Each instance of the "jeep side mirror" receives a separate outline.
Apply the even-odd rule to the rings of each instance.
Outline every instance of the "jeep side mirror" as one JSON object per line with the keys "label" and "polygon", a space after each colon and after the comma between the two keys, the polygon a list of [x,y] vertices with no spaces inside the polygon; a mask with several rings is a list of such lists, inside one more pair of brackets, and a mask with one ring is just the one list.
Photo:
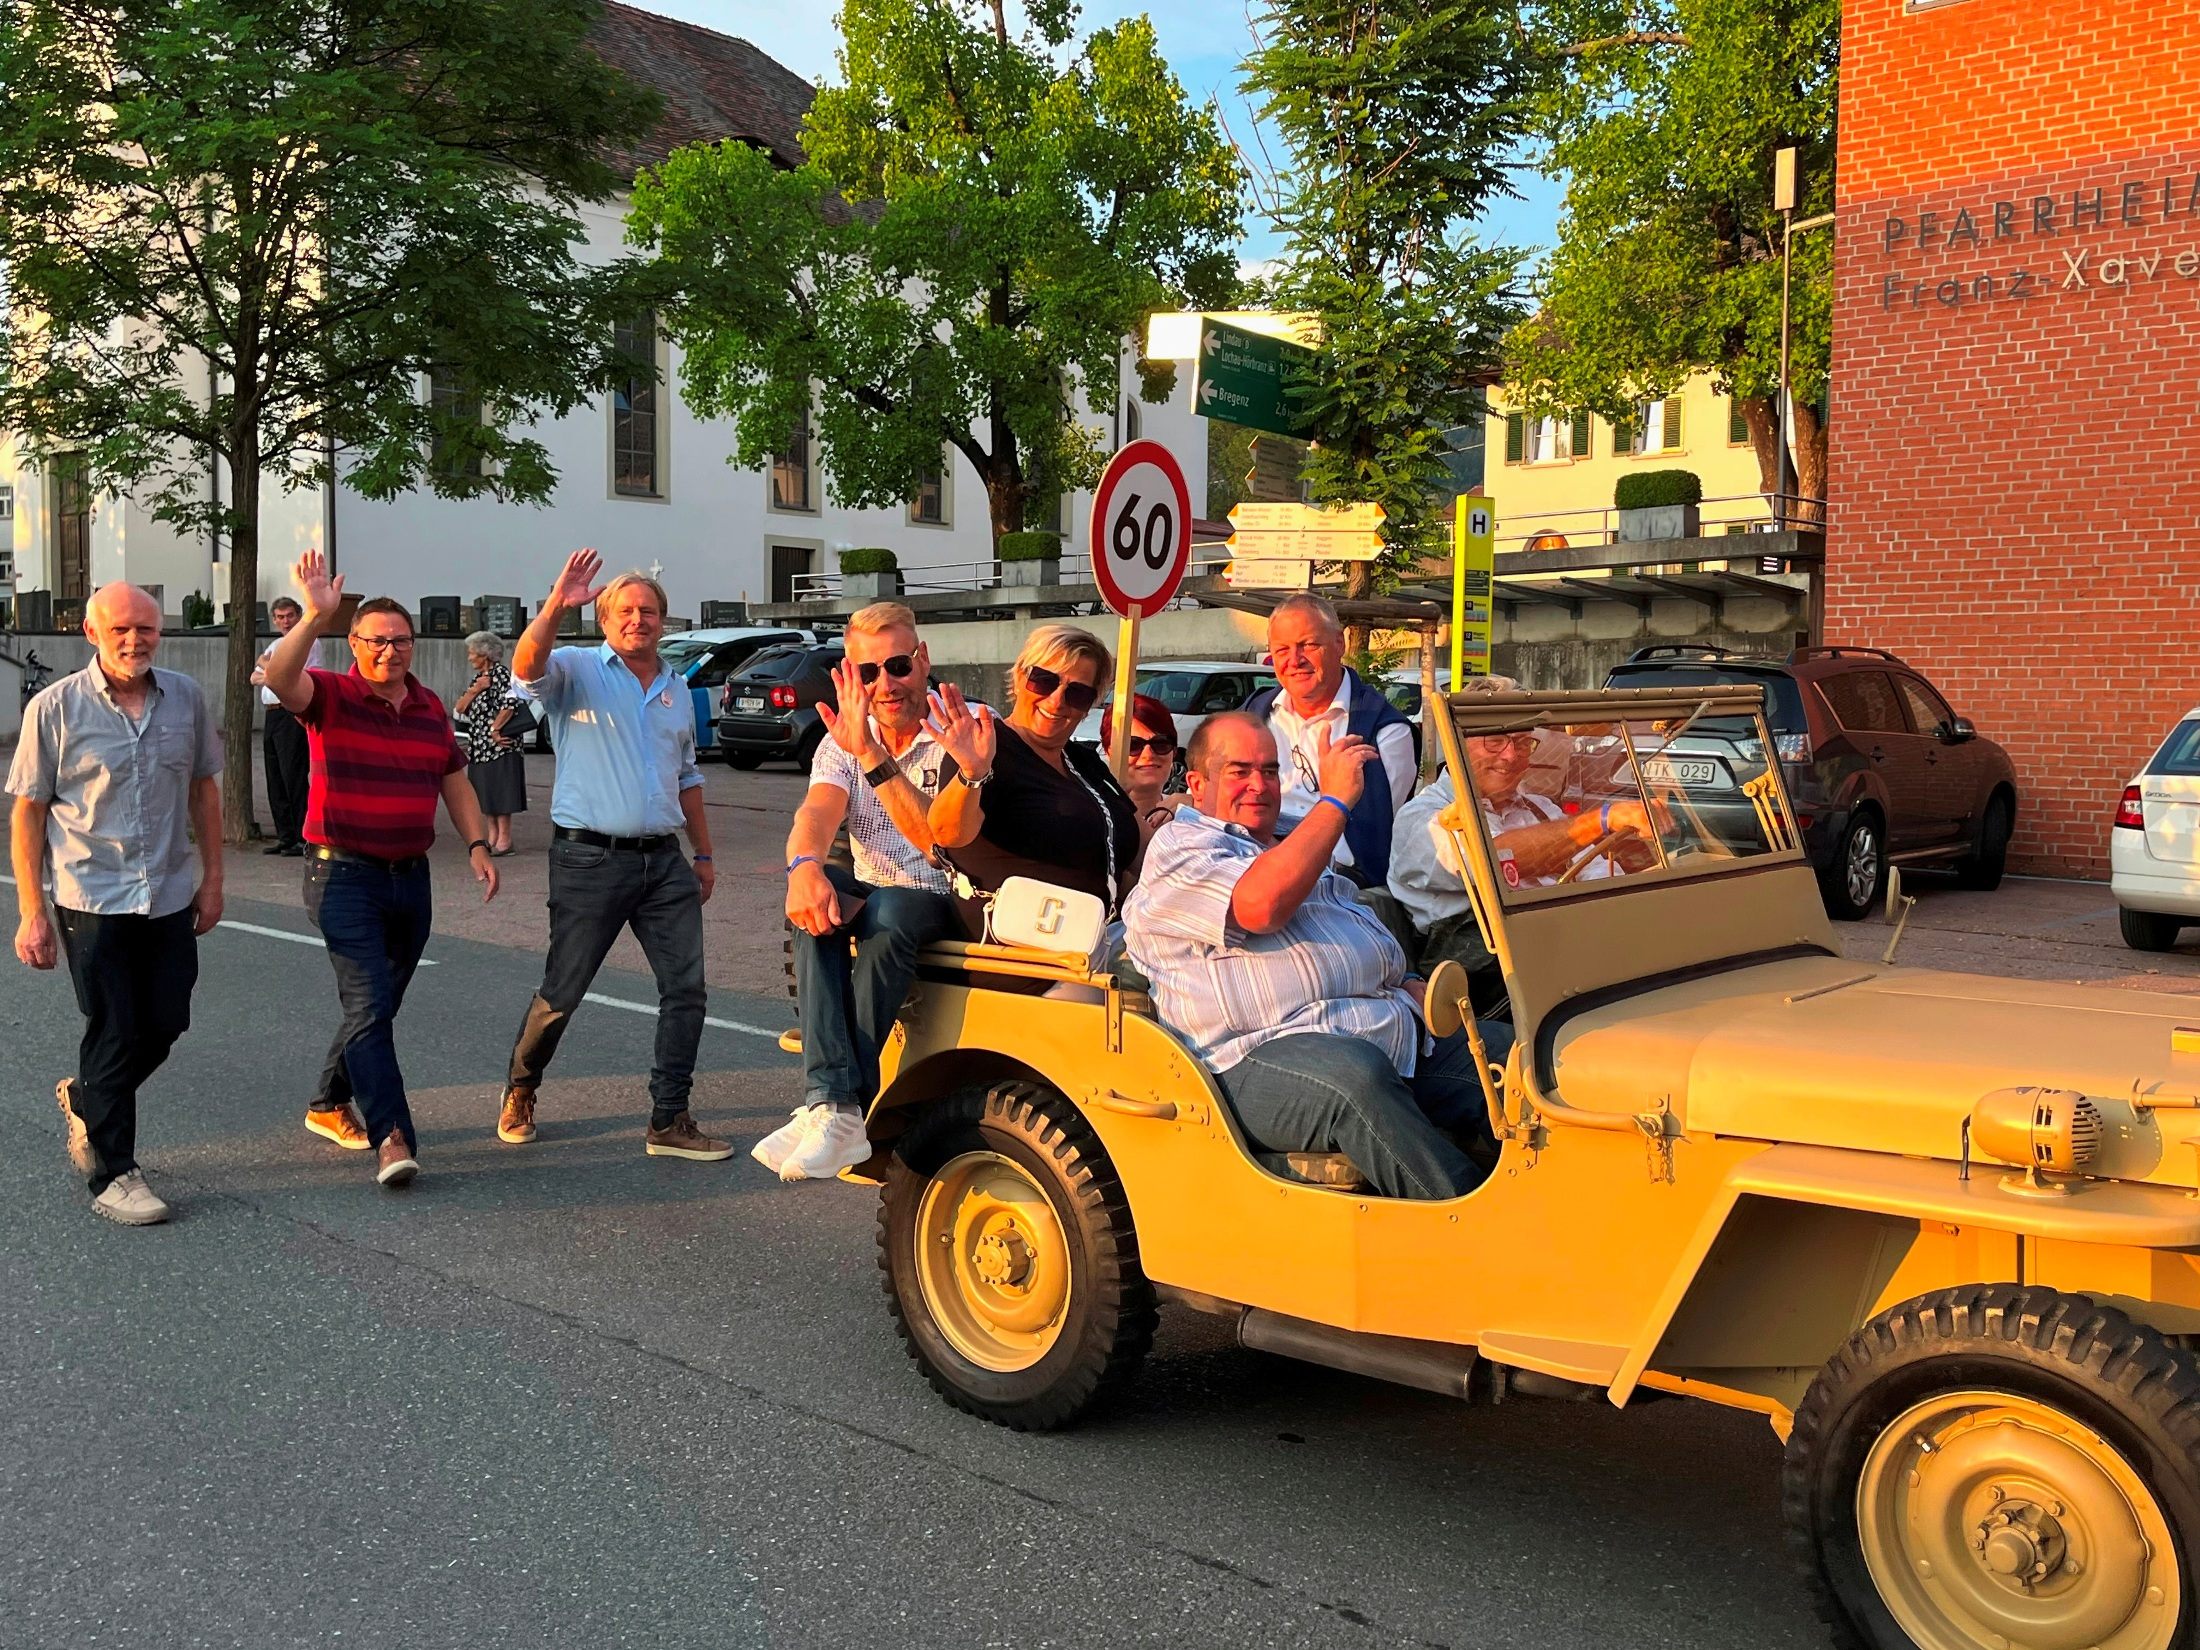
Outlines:
{"label": "jeep side mirror", "polygon": [[1947,743],[1953,744],[1966,742],[1977,738],[1977,731],[1974,724],[1968,718],[1961,716],[1954,716],[1946,726],[1944,736]]}

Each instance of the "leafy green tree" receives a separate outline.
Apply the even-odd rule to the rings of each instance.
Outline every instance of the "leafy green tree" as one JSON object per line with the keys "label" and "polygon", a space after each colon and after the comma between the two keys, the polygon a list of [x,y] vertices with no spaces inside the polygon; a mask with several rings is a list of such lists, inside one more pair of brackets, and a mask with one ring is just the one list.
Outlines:
{"label": "leafy green tree", "polygon": [[[668,319],[684,350],[683,397],[698,415],[730,417],[737,432],[732,462],[757,466],[786,444],[813,395],[831,492],[844,505],[894,507],[940,468],[944,446],[962,454],[985,487],[994,537],[1023,528],[1027,504],[1094,481],[1103,453],[1073,419],[1076,387],[1094,412],[1116,404],[1123,343],[1154,309],[1212,305],[1233,280],[1242,173],[1208,110],[1190,106],[1142,16],[1076,40],[1062,0],[1033,0],[1014,29],[1001,0],[848,0],[840,16],[844,84],[820,90],[804,122],[805,166],[786,172],[741,144],[688,147],[636,184],[630,236],[656,252],[673,299]],[[1142,398],[1164,400],[1174,373],[1142,368]]]}
{"label": "leafy green tree", "polygon": [[1502,337],[1520,313],[1509,294],[1518,255],[1477,242],[1470,223],[1491,199],[1509,193],[1506,158],[1520,130],[1524,86],[1512,6],[1493,0],[1273,0],[1258,20],[1263,43],[1246,64],[1246,84],[1290,158],[1275,186],[1272,211],[1286,244],[1269,284],[1276,307],[1315,314],[1324,334],[1317,360],[1291,391],[1314,442],[1305,470],[1312,502],[1381,502],[1388,514],[1384,563],[1350,565],[1346,593],[1365,597],[1383,574],[1444,550],[1431,492],[1445,481],[1443,430],[1479,418]]}
{"label": "leafy green tree", "polygon": [[[376,498],[424,483],[441,493],[541,500],[555,480],[543,446],[522,429],[535,414],[565,412],[630,368],[609,349],[621,277],[578,266],[576,203],[610,197],[620,180],[606,153],[646,132],[656,105],[585,48],[591,0],[0,0],[0,250],[12,301],[0,361],[0,425],[20,431],[35,456],[78,451],[95,486],[131,493],[179,528],[227,535],[232,626],[227,666],[225,834],[240,842],[252,832],[252,693],[262,480],[290,489],[343,481]],[[208,471],[218,457],[233,479],[223,504],[209,502]],[[421,376],[433,368],[460,393],[424,396]]]}
{"label": "leafy green tree", "polygon": [[[1508,378],[1538,413],[1583,405],[1624,421],[1633,402],[1673,393],[1689,376],[1707,370],[1736,400],[1750,430],[1766,492],[1780,487],[1775,430],[1779,357],[1781,218],[1771,205],[1775,152],[1785,146],[1799,149],[1800,218],[1832,209],[1840,15],[1839,0],[1541,0],[1526,12],[1538,71],[1534,127],[1547,146],[1547,168],[1568,180],[1559,244],[1536,284],[1538,310],[1508,344]],[[1805,497],[1824,497],[1826,435],[1821,415],[1830,352],[1831,235],[1819,231],[1794,240],[1791,343],[1797,485]]]}

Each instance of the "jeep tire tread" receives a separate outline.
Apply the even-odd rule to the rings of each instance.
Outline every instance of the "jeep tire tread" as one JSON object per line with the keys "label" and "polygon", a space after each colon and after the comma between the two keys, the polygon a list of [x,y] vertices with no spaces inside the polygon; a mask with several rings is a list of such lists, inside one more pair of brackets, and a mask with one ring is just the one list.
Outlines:
{"label": "jeep tire tread", "polygon": [[[1149,1350],[1158,1319],[1154,1291],[1142,1272],[1128,1201],[1099,1138],[1067,1097],[1031,1082],[1005,1082],[962,1092],[930,1106],[896,1143],[881,1190],[878,1244],[885,1293],[905,1347],[936,1391],[955,1407],[1015,1430],[1051,1430],[1074,1422],[1129,1381]],[[1068,1300],[1050,1347],[1026,1368],[989,1368],[963,1353],[932,1310],[916,1259],[927,1191],[937,1174],[976,1153],[1005,1159],[1043,1192],[1059,1227],[1068,1261]]]}
{"label": "jeep tire tread", "polygon": [[2069,1423],[2107,1451],[2144,1491],[2168,1531],[2178,1583],[2179,1618],[2145,1634],[2146,1641],[2185,1650],[2195,1644],[2200,1608],[2190,1556],[2200,1549],[2200,1376],[2191,1353],[2123,1313],[2080,1296],[2038,1286],[1979,1284],[1935,1292],[1898,1305],[1856,1330],[1814,1380],[1794,1418],[1782,1470],[1782,1497],[1791,1551],[1835,1642],[1852,1650],[1907,1650],[1912,1644],[1873,1579],[1860,1530],[1863,1481],[1876,1445],[1934,1402],[1987,1395]]}

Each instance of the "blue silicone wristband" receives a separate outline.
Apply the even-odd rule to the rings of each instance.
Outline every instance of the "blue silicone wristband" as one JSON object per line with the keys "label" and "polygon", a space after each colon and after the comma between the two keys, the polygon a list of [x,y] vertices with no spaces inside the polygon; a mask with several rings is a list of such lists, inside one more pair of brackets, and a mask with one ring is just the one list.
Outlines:
{"label": "blue silicone wristband", "polygon": [[1338,798],[1327,793],[1321,793],[1317,799],[1317,804],[1326,803],[1333,805],[1349,820],[1350,816],[1350,808]]}
{"label": "blue silicone wristband", "polygon": [[816,855],[799,855],[786,866],[786,872],[790,874],[804,863],[821,864],[822,862]]}
{"label": "blue silicone wristband", "polygon": [[1610,834],[1610,817],[1613,804],[1607,801],[1601,808],[1599,820],[1599,835]]}

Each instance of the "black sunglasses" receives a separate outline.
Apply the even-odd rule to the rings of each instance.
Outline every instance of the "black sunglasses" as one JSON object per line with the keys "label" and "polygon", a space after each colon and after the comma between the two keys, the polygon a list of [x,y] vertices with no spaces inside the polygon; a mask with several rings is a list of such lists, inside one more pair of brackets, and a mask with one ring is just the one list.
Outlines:
{"label": "black sunglasses", "polygon": [[857,669],[860,683],[865,686],[873,685],[882,670],[886,675],[896,680],[907,678],[915,668],[913,654],[899,654],[875,663],[868,662],[857,665]]}
{"label": "black sunglasses", "polygon": [[1177,741],[1168,735],[1156,735],[1149,737],[1133,734],[1128,737],[1128,754],[1135,758],[1150,749],[1154,754],[1166,756],[1174,753],[1177,748]]}
{"label": "black sunglasses", "polygon": [[1023,673],[1026,684],[1037,699],[1044,700],[1059,694],[1065,709],[1080,714],[1090,710],[1098,698],[1098,685],[1072,682],[1066,684],[1058,672],[1037,666],[1026,666]]}

